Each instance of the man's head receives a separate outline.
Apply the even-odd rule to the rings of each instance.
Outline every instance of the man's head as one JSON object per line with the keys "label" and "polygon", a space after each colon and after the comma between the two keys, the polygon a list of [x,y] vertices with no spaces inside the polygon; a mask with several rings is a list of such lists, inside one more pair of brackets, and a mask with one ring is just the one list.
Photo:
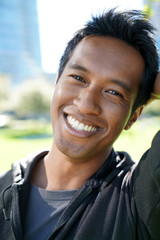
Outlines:
{"label": "man's head", "polygon": [[139,87],[145,66],[144,61],[140,53],[134,48],[123,41],[112,37],[100,36],[86,36],[77,45],[71,57],[67,63],[61,75],[59,80],[55,86],[51,108],[51,114],[54,137],[54,142],[59,150],[70,158],[80,161],[85,161],[99,159],[99,162],[103,161],[111,150],[113,144],[123,129],[128,129],[136,120],[140,113],[139,107],[134,113],[131,118],[131,114],[135,100],[138,94]]}
{"label": "man's head", "polygon": [[[54,137],[54,146],[62,153],[70,159],[75,159],[79,161],[94,161],[97,165],[97,159],[103,162],[106,157],[110,152],[113,144],[123,129],[128,129],[136,120],[141,112],[141,107],[137,108],[139,105],[144,103],[150,93],[158,67],[157,54],[155,44],[150,36],[153,29],[147,21],[137,12],[123,13],[119,14],[111,11],[101,17],[95,18],[82,29],[76,35],[69,43],[63,56],[60,63],[59,76],[53,96],[51,108],[51,115]],[[139,99],[138,104],[134,103]]]}
{"label": "man's head", "polygon": [[148,21],[142,13],[138,11],[116,12],[115,10],[111,10],[106,13],[102,14],[101,16],[95,17],[84,26],[84,28],[80,29],[75,35],[69,42],[61,59],[60,62],[58,74],[59,75],[59,79],[67,63],[71,57],[75,48],[80,41],[87,36],[93,35],[94,36],[108,36],[116,38],[121,40],[127,43],[135,48],[142,56],[144,60],[145,64],[145,68],[142,79],[140,87],[139,92],[132,110],[132,114],[140,106],[146,103],[150,96],[154,84],[154,80],[158,70],[158,56],[156,46],[152,36],[154,29],[152,25]]}

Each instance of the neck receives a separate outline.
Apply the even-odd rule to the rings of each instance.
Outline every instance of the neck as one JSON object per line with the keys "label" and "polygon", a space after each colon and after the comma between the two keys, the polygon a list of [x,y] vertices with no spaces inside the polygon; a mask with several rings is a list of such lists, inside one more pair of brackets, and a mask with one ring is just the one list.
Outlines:
{"label": "neck", "polygon": [[47,190],[66,190],[77,189],[81,187],[87,179],[91,177],[101,166],[104,162],[108,156],[110,152],[102,158],[99,156],[97,160],[97,158],[93,158],[89,160],[85,161],[80,161],[73,159],[70,158],[65,155],[58,150],[55,145],[53,145],[51,150],[45,158],[38,162],[36,166],[35,167],[32,177],[32,183],[39,187],[44,188]]}

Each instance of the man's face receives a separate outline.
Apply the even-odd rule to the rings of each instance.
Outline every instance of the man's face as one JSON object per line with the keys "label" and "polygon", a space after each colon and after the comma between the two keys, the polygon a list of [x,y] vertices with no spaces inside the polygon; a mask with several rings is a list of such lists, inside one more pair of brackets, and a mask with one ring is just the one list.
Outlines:
{"label": "man's face", "polygon": [[54,143],[60,151],[72,159],[77,159],[77,161],[84,161],[95,158],[105,158],[110,151],[114,142],[127,124],[129,120],[133,105],[137,95],[144,68],[144,63],[143,59],[137,50],[120,40],[111,37],[95,36],[85,38],[77,45],[60,78],[55,87],[51,109],[51,114],[54,138]]}

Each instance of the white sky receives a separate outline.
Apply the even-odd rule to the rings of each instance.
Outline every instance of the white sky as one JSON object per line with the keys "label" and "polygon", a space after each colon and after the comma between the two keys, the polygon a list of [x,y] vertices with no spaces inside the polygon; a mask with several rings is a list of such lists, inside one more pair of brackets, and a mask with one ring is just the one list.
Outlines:
{"label": "white sky", "polygon": [[143,0],[78,0],[80,1],[72,0],[37,0],[39,17],[40,33],[41,44],[42,60],[42,65],[43,69],[47,72],[57,72],[59,61],[62,54],[67,43],[73,35],[75,31],[82,27],[85,22],[91,18],[91,14],[97,14],[102,12],[110,8],[119,6],[119,8],[124,9],[143,9]]}

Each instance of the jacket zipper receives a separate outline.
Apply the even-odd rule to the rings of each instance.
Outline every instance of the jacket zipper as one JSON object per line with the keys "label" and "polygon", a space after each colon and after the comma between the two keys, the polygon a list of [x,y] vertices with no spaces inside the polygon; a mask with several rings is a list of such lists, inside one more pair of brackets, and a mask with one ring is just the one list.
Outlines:
{"label": "jacket zipper", "polygon": [[[51,235],[49,236],[48,240],[59,239],[64,239],[63,238],[64,233],[62,228],[66,223],[70,218],[77,208],[82,201],[92,192],[94,188],[93,187],[84,185],[79,193],[79,194],[73,201],[71,204],[62,215],[59,220],[57,225],[56,225],[55,229]],[[61,228],[61,234],[60,238],[57,236],[56,238],[56,236],[60,230]]]}
{"label": "jacket zipper", "polygon": [[[49,237],[47,240],[62,240],[64,236],[64,230],[62,229],[63,227],[70,218],[80,204],[94,189],[98,187],[98,186],[90,186],[84,185],[79,193],[79,194],[67,208],[65,212],[64,212],[60,218],[60,219],[53,232]],[[101,192],[115,177],[116,176],[121,172],[121,169],[118,168],[114,170],[114,172],[106,178],[104,182],[100,184],[102,186],[99,186],[100,187],[99,192],[96,199],[98,198]],[[58,236],[58,231],[60,231],[61,229],[60,236]]]}

